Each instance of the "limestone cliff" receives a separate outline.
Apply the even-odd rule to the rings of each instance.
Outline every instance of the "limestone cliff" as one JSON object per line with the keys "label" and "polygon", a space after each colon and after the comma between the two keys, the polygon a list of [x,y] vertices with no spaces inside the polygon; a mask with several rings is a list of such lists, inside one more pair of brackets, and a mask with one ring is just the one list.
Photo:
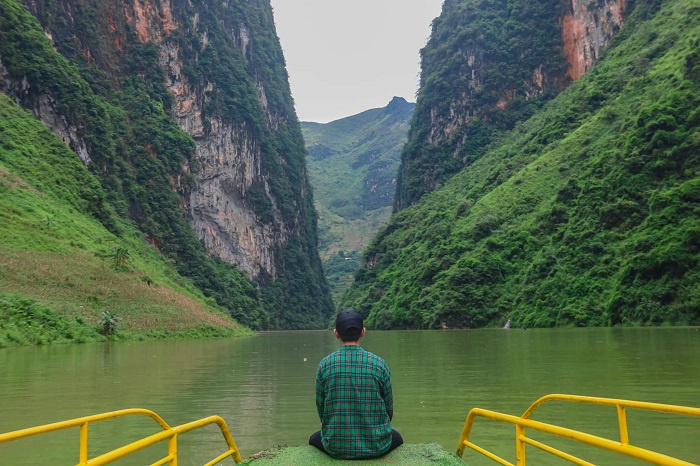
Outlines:
{"label": "limestone cliff", "polygon": [[[290,234],[295,222],[288,224],[276,208],[271,222],[264,222],[246,198],[246,194],[253,184],[259,184],[274,206],[275,200],[260,162],[267,155],[247,123],[227,121],[219,115],[206,115],[207,100],[219,84],[208,79],[192,83],[184,71],[187,67],[180,43],[171,37],[178,31],[200,37],[199,45],[203,50],[209,43],[210,30],[199,12],[190,8],[188,12],[190,16],[181,21],[188,24],[187,31],[182,31],[183,25],[174,18],[169,1],[129,2],[123,0],[121,6],[125,23],[134,28],[141,43],[158,43],[160,50],[160,62],[167,71],[167,86],[174,96],[173,116],[180,127],[194,138],[197,149],[197,161],[200,168],[197,179],[188,199],[188,207],[195,230],[209,252],[225,261],[235,264],[250,277],[257,278],[262,275],[275,279],[277,275],[276,246],[285,245]],[[245,62],[249,65],[255,58],[257,44],[243,18],[234,18],[227,29]],[[254,85],[269,128],[274,131],[296,117],[271,110],[265,91],[266,85],[259,76],[253,75]]]}
{"label": "limestone cliff", "polygon": [[[324,327],[332,306],[317,251],[316,220],[304,162],[303,140],[291,97],[281,48],[277,39],[269,0],[210,2],[191,0],[122,0],[114,2],[96,2],[88,0],[24,0],[24,5],[38,20],[53,49],[74,64],[57,68],[76,66],[87,84],[68,91],[37,79],[20,77],[22,66],[0,66],[0,88],[28,108],[77,152],[85,163],[126,199],[125,213],[141,225],[154,246],[183,260],[183,268],[202,277],[203,269],[187,265],[193,253],[172,242],[189,233],[166,226],[174,222],[157,213],[163,203],[172,204],[162,192],[160,201],[151,202],[144,190],[158,181],[139,171],[155,163],[162,164],[168,191],[178,196],[177,203],[209,255],[235,266],[262,285],[262,299],[271,312],[271,325],[285,327]],[[100,126],[103,134],[114,130],[115,119],[124,118],[117,143],[96,135],[93,126]],[[126,188],[116,177],[134,176],[139,189]],[[169,126],[171,122],[189,135],[191,144]],[[114,111],[115,106],[126,108],[126,112]]]}
{"label": "limestone cliff", "polygon": [[546,0],[509,2],[503,5],[477,0],[449,0],[444,3],[441,16],[435,20],[430,41],[422,51],[421,87],[416,110],[417,117],[409,135],[409,142],[403,154],[394,208],[395,212],[414,203],[424,194],[437,188],[449,177],[479,157],[485,148],[499,132],[510,129],[519,121],[526,119],[546,100],[557,94],[571,82],[581,77],[596,61],[600,53],[624,24],[626,0]]}
{"label": "limestone cliff", "polygon": [[563,52],[569,64],[567,74],[572,80],[576,80],[586,73],[591,66],[595,64],[600,52],[620,29],[624,22],[625,16],[626,0],[608,0],[597,2],[571,0],[570,10],[562,17],[562,38],[564,45]]}
{"label": "limestone cliff", "polygon": [[[216,115],[206,115],[205,108],[208,95],[214,90],[215,84],[208,81],[202,89],[191,83],[183,72],[182,50],[176,42],[162,42],[160,49],[160,62],[168,71],[167,86],[174,96],[173,116],[178,125],[194,138],[199,169],[196,182],[187,201],[189,211],[195,230],[209,252],[225,261],[235,264],[249,276],[255,278],[264,274],[274,279],[277,275],[275,255],[275,246],[287,243],[288,227],[277,209],[272,223],[263,222],[250,203],[246,201],[246,192],[255,183],[261,183],[267,196],[271,198],[269,184],[263,174],[261,162],[264,156],[260,143],[245,125],[227,121]],[[134,17],[139,36],[148,38],[151,28],[136,21],[145,22],[148,17],[144,11]],[[264,85],[256,82],[263,108],[265,104]],[[161,40],[157,32],[165,30],[168,23],[163,22],[161,29],[157,29],[152,40]],[[246,38],[246,30],[243,26],[239,36]],[[241,52],[245,53],[246,43],[244,39]],[[272,121],[272,115],[268,114],[268,121]]]}

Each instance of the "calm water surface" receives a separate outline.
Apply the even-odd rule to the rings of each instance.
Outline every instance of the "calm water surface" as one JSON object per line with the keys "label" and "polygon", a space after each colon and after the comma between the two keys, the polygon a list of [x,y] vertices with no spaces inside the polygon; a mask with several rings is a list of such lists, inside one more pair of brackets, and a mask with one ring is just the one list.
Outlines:
{"label": "calm water surface", "polygon": [[[157,412],[172,426],[214,414],[221,415],[228,423],[244,457],[274,445],[302,445],[319,426],[314,403],[314,376],[319,360],[338,346],[330,332],[267,332],[254,337],[208,341],[140,342],[0,349],[0,432],[126,407],[144,407]],[[519,415],[537,398],[548,393],[568,393],[700,406],[700,328],[647,328],[643,329],[579,329],[368,332],[362,346],[386,359],[392,372],[395,403],[394,425],[409,443],[437,442],[453,452],[469,409],[476,406]],[[658,449],[700,464],[700,419],[629,412],[631,443]],[[0,465],[75,464],[78,460],[78,430],[72,430],[0,446]],[[564,409],[553,403],[542,407],[534,418],[616,438],[616,413],[609,408]],[[90,456],[154,432],[155,424],[146,419],[110,421],[90,426]],[[226,449],[217,427],[180,436],[180,448],[186,457],[180,464],[202,464]],[[473,440],[514,461],[514,431],[509,427],[484,419],[475,425]],[[603,464],[637,464],[566,443],[540,439]],[[164,455],[164,446],[125,460],[122,464],[146,465]],[[528,458],[532,464],[561,464],[529,447]],[[465,462],[476,465],[491,463],[473,453],[466,453]]]}

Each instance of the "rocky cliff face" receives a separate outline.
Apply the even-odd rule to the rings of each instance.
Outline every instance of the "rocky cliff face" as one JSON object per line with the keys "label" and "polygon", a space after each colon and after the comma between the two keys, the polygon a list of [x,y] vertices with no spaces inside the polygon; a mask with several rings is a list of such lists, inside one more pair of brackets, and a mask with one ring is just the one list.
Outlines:
{"label": "rocky cliff face", "polygon": [[447,178],[478,158],[497,133],[512,128],[516,122],[529,117],[542,101],[551,98],[573,81],[581,77],[596,61],[600,53],[624,23],[626,0],[603,0],[594,2],[575,0],[545,0],[513,2],[507,6],[498,7],[476,0],[446,1],[441,15],[434,23],[431,39],[422,53],[422,78],[417,110],[418,117],[409,136],[409,143],[403,155],[395,203],[395,211],[415,203],[423,194],[439,187]]}
{"label": "rocky cliff face", "polygon": [[[122,2],[125,22],[134,28],[140,42],[159,44],[161,65],[167,70],[167,86],[174,96],[173,115],[179,126],[193,137],[197,148],[196,155],[199,168],[197,179],[188,199],[188,207],[194,228],[209,253],[237,266],[252,278],[257,278],[262,274],[276,279],[277,247],[285,244],[293,226],[287,224],[277,208],[272,222],[264,223],[246,198],[247,190],[255,183],[260,185],[271,202],[275,203],[267,178],[263,173],[261,162],[266,155],[247,125],[228,121],[217,115],[205,115],[207,100],[218,84],[211,81],[191,82],[184,72],[188,65],[183,62],[183,50],[177,41],[172,40],[172,35],[179,31],[200,37],[199,45],[203,50],[209,43],[209,31],[198,12],[192,13],[187,31],[174,19],[169,0],[156,0],[148,2]],[[238,17],[229,31],[244,60],[249,63],[256,47],[248,26]],[[270,108],[265,91],[266,84],[254,75],[255,88],[268,125],[273,130],[286,123],[290,116],[275,114]]]}
{"label": "rocky cliff face", "polygon": [[[268,180],[263,174],[261,162],[265,156],[260,143],[244,124],[237,124],[218,117],[204,114],[208,97],[214,90],[216,83],[206,82],[203,87],[189,81],[183,70],[184,66],[180,44],[163,39],[163,35],[178,29],[173,22],[169,7],[145,9],[134,3],[134,17],[127,17],[133,22],[141,40],[160,42],[160,63],[168,70],[167,86],[174,96],[173,113],[175,122],[195,140],[198,166],[197,180],[188,198],[188,206],[193,225],[200,239],[211,254],[237,266],[253,279],[262,273],[274,279],[277,275],[275,251],[277,246],[284,245],[290,232],[278,209],[275,213],[273,223],[263,223],[246,198],[247,190],[255,183],[263,185],[266,196],[272,198]],[[263,83],[255,82],[256,88],[268,122],[277,125],[284,119],[269,112]],[[251,39],[245,24],[240,24],[239,30],[231,32],[237,38],[243,57],[248,53]],[[193,19],[193,26],[199,29],[200,23],[196,15]],[[207,33],[202,34],[202,46],[207,46]],[[154,22],[160,25],[154,28]]]}
{"label": "rocky cliff face", "polygon": [[569,64],[567,74],[574,81],[584,75],[597,60],[600,52],[608,44],[624,23],[626,7],[626,0],[607,0],[596,2],[577,0],[571,0],[570,10],[562,18],[562,39],[564,44],[563,51]]}
{"label": "rocky cliff face", "polygon": [[[130,98],[129,92],[146,92],[150,99],[160,101],[166,114],[194,140],[194,156],[170,164],[169,185],[181,197],[180,204],[208,254],[234,265],[251,278],[269,286],[277,281],[272,306],[286,307],[293,314],[314,314],[303,326],[325,326],[325,315],[333,310],[316,249],[316,219],[305,169],[303,139],[294,110],[282,53],[276,34],[269,0],[212,3],[194,0],[124,0],[106,3],[81,0],[25,0],[24,4],[39,20],[54,49],[73,62],[90,77],[93,92],[102,93],[111,101]],[[91,144],[83,140],[88,130],[80,115],[68,111],[48,86],[37,92],[39,86],[11,78],[0,61],[0,89],[16,98],[73,148],[87,165],[93,163]],[[144,134],[144,153],[161,160],[164,148]],[[150,210],[131,205],[130,214],[145,223]],[[301,293],[309,296],[291,306],[279,297]],[[106,172],[113,163],[99,154],[99,166],[92,170]],[[297,286],[292,292],[284,288],[296,280],[304,280],[309,289]],[[277,315],[275,321],[294,327],[292,320]],[[161,248],[168,238],[154,237],[150,241]],[[166,145],[178,136],[165,136]],[[134,163],[133,156],[127,156],[127,163]],[[144,107],[134,117],[143,116]]]}
{"label": "rocky cliff face", "polygon": [[256,279],[263,272],[273,279],[277,276],[275,252],[277,246],[284,245],[290,232],[279,211],[275,212],[273,223],[263,223],[252,206],[246,200],[247,191],[256,181],[265,186],[265,192],[269,195],[269,186],[261,171],[260,162],[262,155],[251,135],[246,133],[245,128],[237,128],[220,120],[209,121],[212,132],[206,135],[193,134],[197,147],[197,156],[200,169],[189,199],[189,210],[195,230],[209,252],[227,262],[235,264],[249,276]]}

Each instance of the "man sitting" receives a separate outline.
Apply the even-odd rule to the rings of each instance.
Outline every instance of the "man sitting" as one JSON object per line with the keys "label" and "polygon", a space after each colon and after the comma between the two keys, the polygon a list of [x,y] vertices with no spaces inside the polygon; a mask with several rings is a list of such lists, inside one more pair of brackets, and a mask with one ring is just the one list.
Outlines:
{"label": "man sitting", "polygon": [[340,348],[323,359],[319,364],[316,379],[316,406],[323,427],[309,438],[309,444],[336,458],[349,459],[376,458],[383,455],[404,443],[401,435],[392,429],[393,399],[390,372],[385,360],[359,347],[359,340],[366,334],[362,316],[353,309],[345,309],[337,315],[334,334],[343,343]]}

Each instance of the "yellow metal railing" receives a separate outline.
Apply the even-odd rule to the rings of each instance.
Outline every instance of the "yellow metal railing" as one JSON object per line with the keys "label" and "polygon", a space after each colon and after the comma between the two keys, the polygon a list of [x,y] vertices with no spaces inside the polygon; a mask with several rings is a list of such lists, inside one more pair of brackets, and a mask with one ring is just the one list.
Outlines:
{"label": "yellow metal railing", "polygon": [[[624,455],[654,464],[674,466],[690,466],[694,464],[630,444],[626,416],[626,409],[634,409],[687,415],[700,417],[700,408],[689,407],[615,399],[570,395],[552,394],[543,397],[534,402],[521,417],[514,416],[477,408],[472,409],[468,414],[457,449],[457,455],[463,457],[466,446],[505,466],[515,465],[469,441],[469,437],[476,418],[481,417],[512,424],[516,430],[516,466],[526,466],[526,445],[531,445],[558,457],[579,465],[591,466],[594,464],[530,438],[525,435],[526,428],[579,442],[590,446]],[[553,400],[611,406],[616,407],[620,436],[620,440],[616,441],[570,429],[529,419],[535,410],[544,403]]]}
{"label": "yellow metal railing", "polygon": [[[0,435],[0,444],[6,442],[74,427],[79,427],[79,459],[78,466],[93,466],[104,465],[155,444],[164,440],[168,440],[168,452],[166,456],[150,466],[159,466],[167,464],[173,466],[178,466],[178,456],[177,439],[179,435],[210,424],[217,424],[221,431],[228,446],[228,450],[209,462],[206,466],[214,465],[228,457],[232,457],[236,463],[242,462],[242,458],[228,427],[225,421],[220,416],[212,416],[171,428],[163,419],[154,412],[147,409],[133,408],[93,415],[15,431]],[[88,459],[88,425],[92,423],[132,415],[142,415],[153,418],[164,430],[91,459]]]}

